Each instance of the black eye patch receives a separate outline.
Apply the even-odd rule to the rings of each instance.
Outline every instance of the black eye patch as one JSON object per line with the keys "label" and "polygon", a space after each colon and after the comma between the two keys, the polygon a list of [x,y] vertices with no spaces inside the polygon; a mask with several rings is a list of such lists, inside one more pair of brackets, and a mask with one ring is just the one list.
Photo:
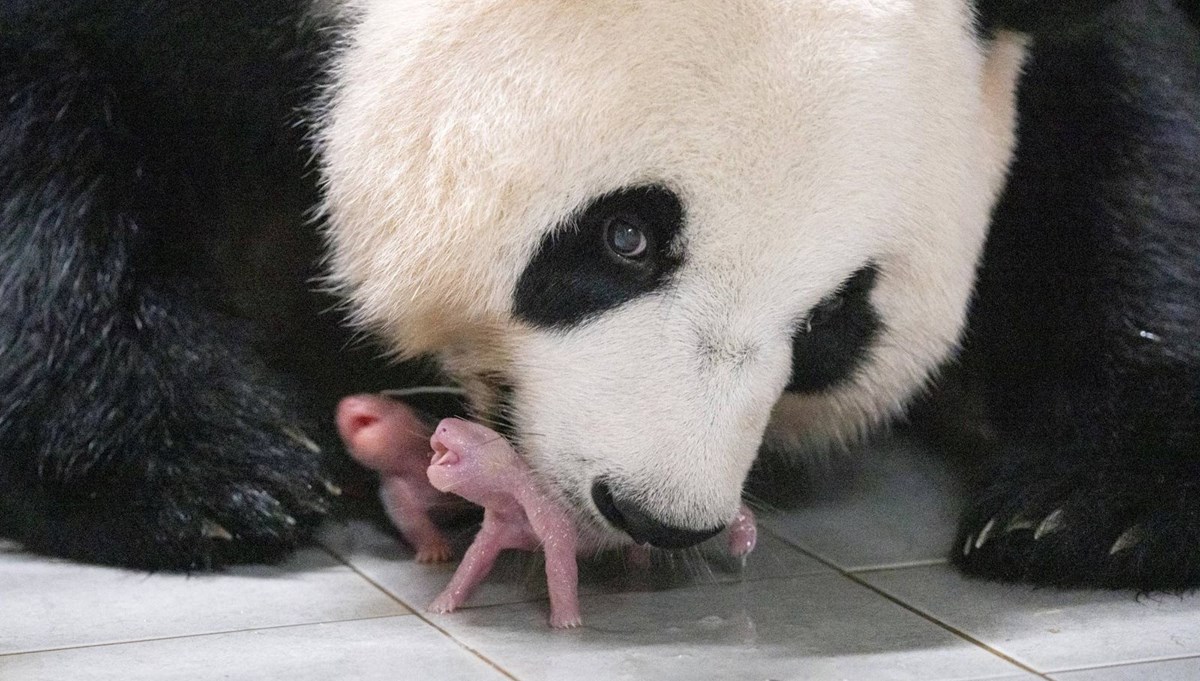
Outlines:
{"label": "black eye patch", "polygon": [[791,380],[785,390],[789,392],[810,393],[828,389],[848,380],[867,358],[870,346],[883,329],[883,324],[869,298],[876,281],[878,270],[874,264],[869,264],[854,273],[837,291],[820,301],[797,325],[793,340]]}
{"label": "black eye patch", "polygon": [[665,286],[671,274],[683,264],[675,242],[683,224],[683,208],[679,198],[671,191],[659,185],[620,189],[599,197],[548,234],[518,280],[514,293],[513,312],[518,319],[538,327],[564,329],[580,325],[608,310]]}

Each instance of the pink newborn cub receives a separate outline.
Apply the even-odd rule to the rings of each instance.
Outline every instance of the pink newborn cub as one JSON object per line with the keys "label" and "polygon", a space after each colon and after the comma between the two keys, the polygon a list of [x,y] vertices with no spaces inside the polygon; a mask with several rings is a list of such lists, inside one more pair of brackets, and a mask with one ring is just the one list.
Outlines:
{"label": "pink newborn cub", "polygon": [[[454,504],[459,497],[484,507],[484,522],[448,587],[429,605],[432,611],[450,612],[462,605],[491,569],[501,550],[544,551],[551,606],[551,625],[563,629],[581,624],[577,593],[577,567],[578,533],[569,513],[541,490],[523,460],[502,436],[479,424],[457,419],[443,419],[432,435],[413,409],[402,403],[383,396],[357,395],[345,398],[338,406],[337,426],[348,449],[357,461],[381,474],[380,495],[389,517],[415,550],[418,562],[448,561],[451,554],[449,543],[430,517],[431,509]],[[745,557],[755,546],[757,535],[754,515],[743,505],[728,527],[728,548],[733,557]],[[633,561],[649,565],[647,548],[638,546],[628,548]]]}
{"label": "pink newborn cub", "polygon": [[380,498],[390,518],[406,541],[415,549],[417,562],[440,562],[450,560],[452,551],[449,542],[430,517],[430,511],[437,507],[458,503],[455,498],[440,492],[431,485],[426,475],[431,453],[429,444],[430,430],[409,406],[384,396],[364,394],[344,398],[338,406],[336,418],[338,429],[349,452],[358,462],[380,474]]}
{"label": "pink newborn cub", "polygon": [[502,549],[544,550],[551,611],[550,624],[556,628],[569,628],[581,625],[577,591],[577,531],[568,513],[540,490],[528,468],[504,438],[481,425],[453,418],[443,420],[437,427],[430,441],[435,453],[427,472],[430,483],[437,489],[460,496],[485,508],[483,524],[447,588],[431,603],[430,610],[443,613],[452,611],[464,603],[472,591],[487,575]]}
{"label": "pink newborn cub", "polygon": [[[430,605],[430,610],[445,613],[460,607],[490,571],[501,550],[508,549],[531,551],[543,550],[551,605],[551,626],[558,628],[576,627],[581,624],[577,593],[577,562],[578,533],[567,511],[541,491],[525,463],[503,437],[482,425],[452,418],[441,421],[430,441],[435,453],[427,472],[430,483],[439,490],[460,496],[485,508],[483,524],[449,585]],[[757,531],[753,513],[743,505],[729,526],[728,545],[730,553],[736,557],[745,557],[756,545]]]}

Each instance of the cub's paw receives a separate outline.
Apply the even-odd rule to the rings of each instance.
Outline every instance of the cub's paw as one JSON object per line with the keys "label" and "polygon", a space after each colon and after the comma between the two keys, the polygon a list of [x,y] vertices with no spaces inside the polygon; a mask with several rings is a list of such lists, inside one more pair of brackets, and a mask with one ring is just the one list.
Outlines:
{"label": "cub's paw", "polygon": [[552,612],[550,619],[550,626],[555,629],[569,629],[581,627],[583,622],[577,608],[567,612]]}
{"label": "cub's paw", "polygon": [[447,590],[434,599],[426,608],[427,612],[438,614],[448,614],[456,611],[461,604],[461,598],[456,597]]}
{"label": "cub's paw", "polygon": [[453,551],[449,544],[444,541],[438,541],[422,545],[417,547],[415,559],[417,563],[432,564],[449,562],[453,556]]}
{"label": "cub's paw", "polygon": [[1200,463],[1129,456],[1130,461],[1072,460],[1012,464],[988,483],[965,513],[951,558],[966,574],[994,579],[1066,587],[1076,586],[1136,589],[1142,591],[1177,591],[1200,587]]}

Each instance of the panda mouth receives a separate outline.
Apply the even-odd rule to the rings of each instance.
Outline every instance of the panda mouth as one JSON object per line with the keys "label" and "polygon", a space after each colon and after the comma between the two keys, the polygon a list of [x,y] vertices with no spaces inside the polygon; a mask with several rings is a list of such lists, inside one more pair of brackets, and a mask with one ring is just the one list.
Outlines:
{"label": "panda mouth", "polygon": [[[628,533],[614,526],[595,503],[590,493],[591,485],[576,480],[574,475],[560,476],[541,470],[532,464],[523,449],[520,431],[514,418],[516,386],[505,374],[496,372],[479,376],[478,380],[484,389],[482,399],[472,400],[471,420],[490,429],[510,443],[526,463],[544,491],[557,500],[560,506],[572,516],[579,534],[580,545],[600,550],[627,546],[637,542]],[[556,458],[566,460],[581,460],[585,457],[560,453]]]}

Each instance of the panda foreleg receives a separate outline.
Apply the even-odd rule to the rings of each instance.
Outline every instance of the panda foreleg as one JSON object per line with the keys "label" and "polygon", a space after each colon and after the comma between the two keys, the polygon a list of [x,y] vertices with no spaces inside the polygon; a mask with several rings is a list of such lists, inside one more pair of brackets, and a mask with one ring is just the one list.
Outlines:
{"label": "panda foreleg", "polygon": [[0,45],[0,289],[0,533],[35,551],[89,561],[161,569],[207,568],[229,562],[279,559],[309,532],[328,503],[317,449],[304,435],[298,415],[227,319],[191,301],[186,285],[167,279],[153,256],[160,218],[151,184],[144,182],[143,142],[126,124],[120,73],[106,73],[104,63],[68,38],[38,31],[23,43],[19,33],[7,33]]}
{"label": "panda foreleg", "polygon": [[1008,188],[997,209],[980,276],[965,363],[986,386],[986,414],[993,436],[991,469],[965,515],[951,558],[969,574],[1052,585],[1172,590],[1200,587],[1200,163],[1200,32],[1168,1],[1119,4],[1096,30],[1035,44],[1020,91],[1021,136]]}

